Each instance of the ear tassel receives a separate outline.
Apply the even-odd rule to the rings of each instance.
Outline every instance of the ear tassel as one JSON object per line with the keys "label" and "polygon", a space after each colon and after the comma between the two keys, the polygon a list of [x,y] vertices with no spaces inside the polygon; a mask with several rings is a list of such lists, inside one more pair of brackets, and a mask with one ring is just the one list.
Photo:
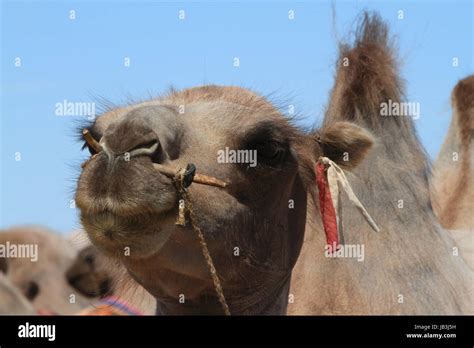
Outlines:
{"label": "ear tassel", "polygon": [[338,233],[336,213],[330,189],[325,166],[320,160],[316,165],[316,177],[319,193],[319,202],[323,225],[326,236],[327,244],[331,253],[336,251],[339,245],[339,238]]}
{"label": "ear tassel", "polygon": [[344,244],[343,240],[344,240],[343,234],[342,221],[342,204],[339,204],[340,200],[340,195],[341,195],[337,179],[337,176],[333,167],[329,166],[326,171],[328,186],[330,192],[332,203],[334,207],[337,229],[338,239],[340,244]]}
{"label": "ear tassel", "polygon": [[[339,166],[327,157],[320,157],[316,165],[316,177],[319,193],[319,200],[322,219],[327,241],[331,252],[337,251],[339,247],[339,242],[343,242],[342,207],[339,201],[340,192],[339,191],[339,184],[346,193],[349,199],[356,207],[364,217],[374,231],[379,232],[380,229],[354,193],[344,172]],[[339,218],[336,213],[338,211]]]}

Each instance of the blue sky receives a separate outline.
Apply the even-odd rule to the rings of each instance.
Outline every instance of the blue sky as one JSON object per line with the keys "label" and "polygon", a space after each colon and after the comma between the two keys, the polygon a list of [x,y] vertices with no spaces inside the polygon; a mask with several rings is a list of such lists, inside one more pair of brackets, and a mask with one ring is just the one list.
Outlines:
{"label": "blue sky", "polygon": [[[452,88],[459,79],[473,73],[473,1],[335,1],[336,23],[332,23],[331,1],[300,2],[296,1],[223,2],[95,1],[1,1],[1,96],[0,229],[16,224],[43,224],[65,233],[78,226],[77,210],[70,205],[80,164],[88,155],[75,138],[75,127],[84,117],[55,115],[55,105],[65,99],[74,102],[94,102],[93,96],[102,96],[116,103],[124,102],[130,96],[140,100],[172,86],[181,88],[210,83],[250,87],[264,94],[274,93],[295,106],[295,110],[306,117],[301,122],[307,125],[320,122],[332,83],[336,53],[336,38],[348,37],[360,12],[365,9],[378,11],[389,24],[392,32],[397,38],[402,75],[406,79],[408,100],[421,103],[421,116],[416,125],[423,143],[431,157],[435,157],[445,135],[451,116],[449,98]],[[452,67],[453,56],[458,58],[460,66]],[[179,10],[185,10],[185,20],[179,20]],[[124,67],[124,57],[130,57],[130,67]],[[235,56],[240,59],[240,67],[233,66]],[[21,67],[14,66],[16,57],[21,58]],[[288,18],[290,9],[294,11],[294,20]],[[75,20],[69,19],[71,10],[75,11]],[[403,11],[404,19],[398,19],[399,10]]]}

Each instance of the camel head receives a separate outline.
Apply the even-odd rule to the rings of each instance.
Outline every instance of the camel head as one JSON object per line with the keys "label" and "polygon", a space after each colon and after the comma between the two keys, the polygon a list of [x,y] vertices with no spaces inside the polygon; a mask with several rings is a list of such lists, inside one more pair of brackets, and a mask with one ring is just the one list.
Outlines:
{"label": "camel head", "polygon": [[102,252],[122,260],[131,275],[157,299],[159,313],[221,313],[213,285],[197,236],[190,223],[183,227],[176,224],[180,197],[173,179],[158,172],[153,164],[159,164],[171,168],[183,168],[192,162],[200,173],[213,176],[228,183],[225,189],[194,183],[188,188],[197,225],[204,235],[232,313],[279,313],[285,311],[291,272],[302,246],[307,214],[319,214],[307,209],[307,198],[317,192],[315,181],[315,164],[320,156],[327,156],[348,171],[362,160],[374,141],[368,132],[350,122],[338,122],[313,132],[305,132],[296,127],[265,99],[247,90],[236,87],[205,86],[172,93],[159,99],[108,111],[87,128],[102,149],[98,154],[92,146],[89,151],[95,155],[85,165],[78,180],[76,195],[81,221],[91,240]]}
{"label": "camel head", "polygon": [[66,276],[68,283],[82,294],[88,297],[103,297],[112,292],[111,286],[113,279],[113,277],[106,261],[102,259],[102,255],[98,252],[96,248],[92,246],[89,246],[79,251],[76,259],[66,272]]}

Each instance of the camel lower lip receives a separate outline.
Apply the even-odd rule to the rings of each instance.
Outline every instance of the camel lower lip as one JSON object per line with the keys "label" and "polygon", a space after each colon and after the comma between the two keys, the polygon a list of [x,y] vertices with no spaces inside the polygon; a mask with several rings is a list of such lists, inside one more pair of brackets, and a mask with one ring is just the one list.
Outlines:
{"label": "camel lower lip", "polygon": [[[148,213],[129,216],[121,216],[108,212],[96,213],[89,215],[81,215],[81,221],[92,242],[109,255],[118,257],[127,256],[134,258],[140,258],[149,256],[157,252],[163,247],[170,237],[174,229],[174,215],[172,211],[166,211],[166,212],[155,214]],[[127,255],[127,250],[132,254]]]}

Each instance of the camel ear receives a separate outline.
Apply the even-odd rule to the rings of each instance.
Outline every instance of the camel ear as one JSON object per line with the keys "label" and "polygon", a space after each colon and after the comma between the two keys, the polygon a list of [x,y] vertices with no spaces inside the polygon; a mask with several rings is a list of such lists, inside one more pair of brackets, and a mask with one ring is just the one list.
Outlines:
{"label": "camel ear", "polygon": [[327,157],[345,169],[350,170],[354,168],[364,159],[374,142],[374,137],[366,130],[350,122],[336,122],[321,128],[315,136],[321,148],[322,156]]}

